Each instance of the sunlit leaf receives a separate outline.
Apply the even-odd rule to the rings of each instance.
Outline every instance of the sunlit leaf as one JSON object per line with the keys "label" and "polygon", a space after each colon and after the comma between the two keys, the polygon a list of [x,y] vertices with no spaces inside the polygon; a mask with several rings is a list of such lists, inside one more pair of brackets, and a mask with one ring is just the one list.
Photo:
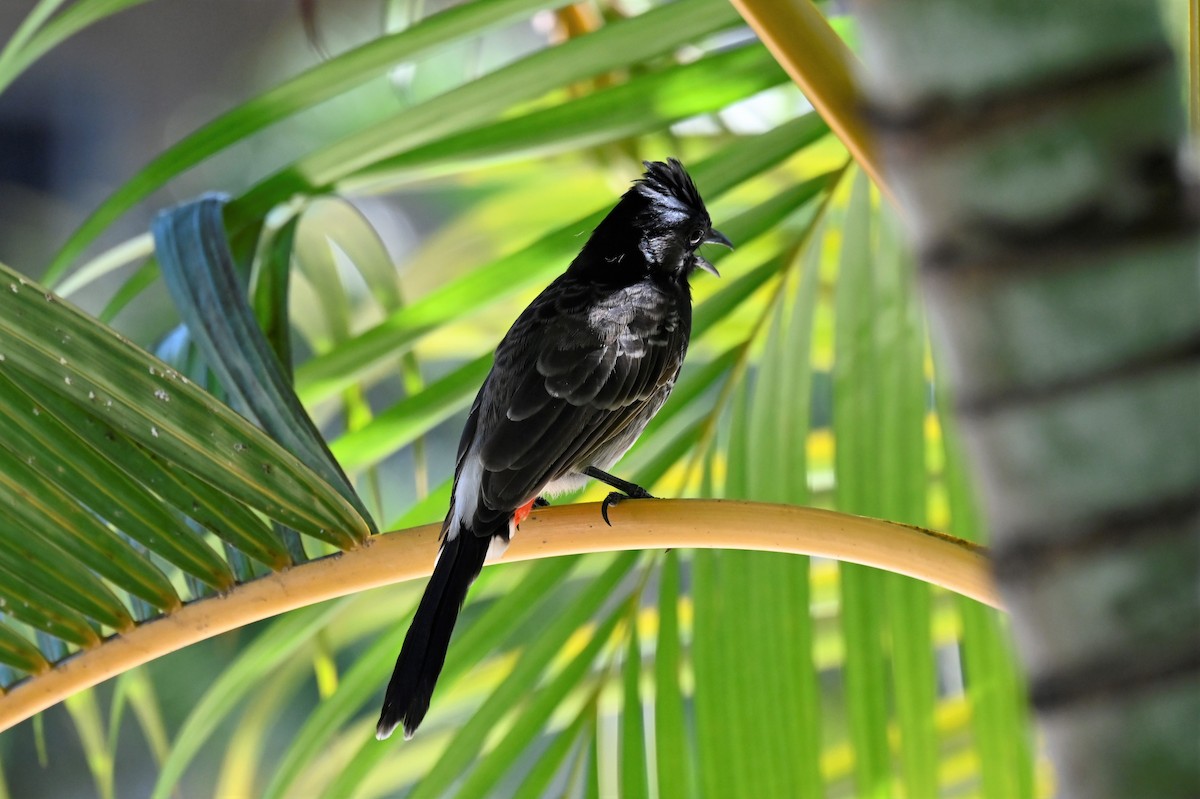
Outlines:
{"label": "sunlit leaf", "polygon": [[494,0],[490,2],[465,4],[432,16],[412,28],[379,38],[321,64],[221,116],[164,151],[94,211],[65,244],[46,273],[46,281],[54,281],[78,255],[117,218],[176,175],[255,132],[374,77],[393,64],[495,23],[558,4],[558,0]]}
{"label": "sunlit leaf", "polygon": [[649,797],[648,775],[645,748],[645,730],[641,689],[642,655],[635,614],[630,620],[626,647],[622,667],[622,703],[619,739],[620,753],[618,766],[620,791],[623,797]]}
{"label": "sunlit leaf", "polygon": [[166,799],[203,744],[229,712],[239,708],[260,675],[269,674],[306,642],[311,634],[338,612],[344,603],[335,601],[302,609],[282,617],[241,652],[236,661],[222,672],[191,712],[177,736],[169,757],[160,770],[153,795],[154,799]]}
{"label": "sunlit leaf", "polygon": [[0,56],[0,92],[35,61],[70,37],[92,24],[112,15],[144,3],[149,0],[80,0],[55,16],[51,17],[57,6],[61,5],[60,0],[43,0],[30,14]]}
{"label": "sunlit leaf", "polygon": [[466,406],[475,395],[491,367],[493,357],[489,354],[467,363],[441,379],[432,383],[423,391],[399,402],[377,416],[364,426],[340,437],[331,446],[331,451],[346,468],[352,470],[377,462],[393,452],[411,443],[418,437]]}
{"label": "sunlit leaf", "polygon": [[680,566],[678,552],[666,552],[660,573],[659,596],[659,627],[657,644],[655,648],[654,683],[655,687],[654,698],[655,758],[659,796],[669,796],[677,792],[682,795],[694,795],[692,771],[689,767],[688,737],[685,716],[684,698],[680,683],[682,678],[682,648],[678,609],[680,593]]}
{"label": "sunlit leaf", "polygon": [[[380,359],[393,357],[420,337],[464,314],[469,309],[478,309],[538,280],[546,282],[565,267],[579,247],[578,233],[591,229],[600,221],[602,210],[564,226],[520,251],[493,262],[411,304],[331,353],[312,359],[296,371],[296,390],[307,403],[322,400],[349,385]],[[738,143],[693,167],[692,174],[706,197],[716,197],[789,156],[797,146],[813,141],[825,133],[824,125],[812,115],[784,125],[762,136]],[[747,212],[746,221],[769,218],[764,212]],[[800,198],[793,196],[785,211],[793,210]],[[744,232],[736,227],[726,231],[731,237]]]}
{"label": "sunlit leaf", "polygon": [[585,95],[579,99],[448,136],[377,163],[349,178],[369,180],[375,175],[386,175],[393,180],[409,172],[424,175],[460,169],[501,158],[511,159],[550,154],[647,132],[664,124],[715,111],[787,80],[785,75],[762,46],[752,45],[722,52],[683,66],[647,74],[609,89]]}
{"label": "sunlit leaf", "polygon": [[451,783],[460,777],[464,768],[473,762],[489,732],[513,707],[513,697],[527,696],[547,665],[578,627],[593,616],[607,600],[618,583],[632,568],[638,559],[638,553],[622,553],[615,558],[609,568],[586,587],[584,591],[544,626],[541,633],[521,655],[508,676],[455,736],[455,746],[446,750],[415,787],[411,797],[439,796]]}
{"label": "sunlit leaf", "polygon": [[114,754],[104,733],[98,704],[95,692],[87,691],[75,695],[66,700],[65,705],[70,714],[84,750],[86,761],[96,787],[97,792],[101,799],[111,799],[115,796],[114,789]]}
{"label": "sunlit leaf", "polygon": [[[873,258],[873,275],[877,301],[876,350],[880,365],[879,386],[888,402],[882,403],[878,445],[883,453],[877,458],[882,489],[880,513],[887,518],[926,527],[926,498],[929,481],[926,459],[925,424],[929,392],[924,373],[925,339],[921,313],[914,296],[913,264],[903,249],[893,223],[881,218]],[[939,792],[937,764],[940,746],[934,723],[938,677],[931,626],[932,602],[930,587],[900,575],[888,575],[885,590],[891,645],[892,686],[900,738],[900,770],[907,795],[931,795]]]}
{"label": "sunlit leaf", "polygon": [[[833,416],[836,447],[836,500],[838,509],[870,515],[879,515],[880,502],[874,442],[878,440],[880,426],[875,397],[882,397],[876,384],[881,369],[874,350],[875,290],[871,280],[870,217],[869,183],[860,172],[855,178],[846,213],[836,287],[836,352],[833,376],[834,401]],[[845,644],[845,691],[850,739],[853,745],[855,783],[860,796],[874,798],[891,796],[891,758],[887,736],[889,694],[883,648],[883,575],[856,564],[839,564],[841,620]]]}

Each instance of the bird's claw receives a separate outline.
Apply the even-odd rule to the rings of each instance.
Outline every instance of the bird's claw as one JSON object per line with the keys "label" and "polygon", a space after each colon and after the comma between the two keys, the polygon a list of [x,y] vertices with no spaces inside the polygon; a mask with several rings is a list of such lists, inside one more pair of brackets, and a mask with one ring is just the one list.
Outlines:
{"label": "bird's claw", "polygon": [[612,526],[608,516],[608,510],[610,506],[617,504],[624,498],[623,494],[614,491],[609,493],[602,502],[601,509],[601,514],[603,519],[608,526]]}
{"label": "bird's claw", "polygon": [[540,497],[536,497],[533,503],[533,507],[538,508],[542,508],[550,506],[550,502],[544,498],[539,496]]}
{"label": "bird's claw", "polygon": [[610,492],[601,503],[601,514],[603,519],[608,526],[612,526],[611,522],[608,516],[608,509],[627,499],[652,499],[655,497],[643,488],[635,486],[636,490],[627,494],[617,491]]}

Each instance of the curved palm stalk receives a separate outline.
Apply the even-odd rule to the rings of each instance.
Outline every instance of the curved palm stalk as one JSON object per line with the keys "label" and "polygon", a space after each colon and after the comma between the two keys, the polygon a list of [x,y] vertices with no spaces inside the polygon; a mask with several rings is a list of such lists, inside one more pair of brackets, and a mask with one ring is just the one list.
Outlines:
{"label": "curved palm stalk", "polygon": [[1200,767],[1195,747],[1200,710],[1197,520],[1200,516],[1200,381],[1198,377],[1200,282],[1196,268],[1200,221],[1177,162],[1184,120],[1173,53],[1153,12],[1137,0],[1045,5],[958,0],[884,3],[861,1],[871,114],[912,214],[931,309],[941,322],[962,424],[989,500],[998,579],[1012,601],[1014,631],[1029,674],[1031,701],[1042,725],[1063,797],[1196,796],[1200,791]]}
{"label": "curved palm stalk", "polygon": [[856,59],[830,26],[826,19],[810,0],[731,0],[732,4],[792,79],[858,163],[890,199],[894,198],[860,114],[861,96],[852,74]]}
{"label": "curved palm stalk", "polygon": [[[739,549],[818,555],[866,565],[916,577],[998,608],[1000,604],[992,589],[984,549],[968,542],[921,528],[811,508],[730,501],[665,501],[624,503],[614,514],[614,528],[603,528],[596,504],[553,508],[533,513],[502,560],[509,562],[593,552],[666,548]],[[5,729],[75,693],[150,660],[212,636],[310,604],[396,582],[427,576],[433,562],[439,525],[426,526],[371,539],[363,547],[240,585],[226,594],[194,602],[151,623],[141,625],[16,686],[0,699],[0,730]]]}

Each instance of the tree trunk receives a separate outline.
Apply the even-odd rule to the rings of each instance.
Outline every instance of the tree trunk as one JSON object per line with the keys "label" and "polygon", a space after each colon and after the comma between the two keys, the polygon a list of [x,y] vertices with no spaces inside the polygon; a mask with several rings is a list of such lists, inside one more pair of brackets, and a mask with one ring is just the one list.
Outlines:
{"label": "tree trunk", "polygon": [[1195,202],[1178,164],[1185,125],[1176,67],[1152,4],[1141,0],[1046,1],[1042,0],[858,0],[864,45],[867,109],[922,260],[922,277],[976,472],[982,478],[998,574],[1062,797],[1200,797],[1200,279]]}

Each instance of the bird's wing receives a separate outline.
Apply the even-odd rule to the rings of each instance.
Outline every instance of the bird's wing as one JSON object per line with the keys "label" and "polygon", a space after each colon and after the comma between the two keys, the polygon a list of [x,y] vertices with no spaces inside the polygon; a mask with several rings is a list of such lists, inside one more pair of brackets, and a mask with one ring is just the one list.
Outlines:
{"label": "bird's wing", "polygon": [[628,434],[630,424],[645,424],[647,403],[661,400],[677,375],[687,344],[689,319],[682,318],[679,304],[661,296],[654,287],[637,287],[599,296],[590,286],[559,285],[557,291],[548,290],[523,313],[497,350],[496,363],[477,401],[479,421],[474,429],[475,446],[483,471],[480,487],[482,501],[474,514],[481,521],[508,513],[528,501],[547,484],[589,460],[615,438]]}

